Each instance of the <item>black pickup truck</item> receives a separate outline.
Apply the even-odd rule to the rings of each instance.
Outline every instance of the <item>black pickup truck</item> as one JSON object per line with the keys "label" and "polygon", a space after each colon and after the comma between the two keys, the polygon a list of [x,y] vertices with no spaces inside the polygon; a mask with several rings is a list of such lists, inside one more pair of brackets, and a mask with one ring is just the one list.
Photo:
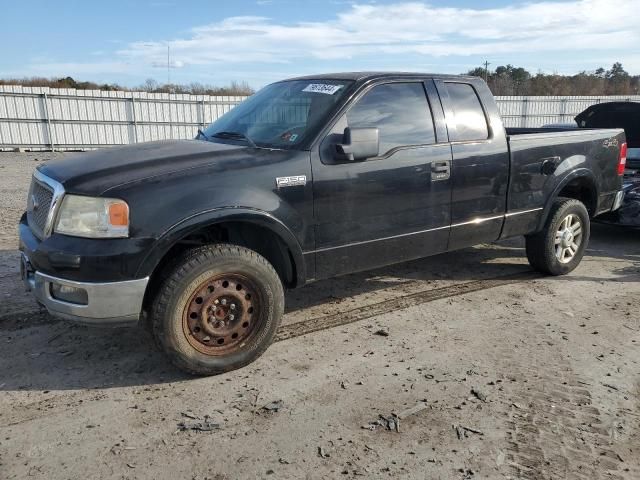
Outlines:
{"label": "black pickup truck", "polygon": [[154,142],[97,151],[78,157],[42,164],[34,173],[26,211],[19,224],[22,279],[52,315],[90,324],[111,325],[141,322],[150,326],[159,345],[179,368],[198,374],[214,374],[244,366],[264,352],[274,337],[284,310],[284,289],[302,286],[309,282],[516,236],[525,236],[527,256],[533,268],[554,276],[572,271],[581,260],[590,235],[590,218],[620,206],[625,139],[623,129],[551,131],[543,129],[504,129],[493,97],[483,81],[470,77],[405,73],[345,73],[297,78],[269,85],[213,123],[192,140]]}

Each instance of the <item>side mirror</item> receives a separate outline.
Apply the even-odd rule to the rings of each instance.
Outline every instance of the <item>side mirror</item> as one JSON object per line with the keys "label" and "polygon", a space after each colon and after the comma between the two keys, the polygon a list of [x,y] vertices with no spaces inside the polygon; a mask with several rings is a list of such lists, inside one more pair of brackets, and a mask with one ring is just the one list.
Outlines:
{"label": "side mirror", "polygon": [[370,128],[352,128],[348,127],[344,129],[343,142],[335,145],[335,156],[338,161],[361,161],[371,157],[375,157],[379,155],[379,129],[374,127]]}

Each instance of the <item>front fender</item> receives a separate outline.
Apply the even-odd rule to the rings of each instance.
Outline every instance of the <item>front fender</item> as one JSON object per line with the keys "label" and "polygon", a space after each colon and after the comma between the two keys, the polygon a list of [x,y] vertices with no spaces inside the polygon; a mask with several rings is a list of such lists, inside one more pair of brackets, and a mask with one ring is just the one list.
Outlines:
{"label": "front fender", "polygon": [[298,285],[304,284],[306,276],[305,264],[300,244],[295,236],[284,223],[269,213],[256,209],[245,207],[221,207],[201,212],[188,217],[174,225],[161,234],[139,267],[137,273],[138,277],[151,275],[161,260],[176,243],[203,228],[228,221],[249,223],[269,229],[280,238],[291,252],[296,272],[296,281]]}

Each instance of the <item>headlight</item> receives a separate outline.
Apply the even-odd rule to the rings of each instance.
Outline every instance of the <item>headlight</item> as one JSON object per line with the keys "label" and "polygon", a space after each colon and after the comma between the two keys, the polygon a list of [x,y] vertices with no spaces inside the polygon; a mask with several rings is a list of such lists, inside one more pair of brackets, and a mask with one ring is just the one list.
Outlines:
{"label": "headlight", "polygon": [[74,236],[93,238],[116,238],[129,237],[129,208],[126,202],[117,199],[107,198],[98,198],[74,195],[65,195],[58,216],[54,232]]}

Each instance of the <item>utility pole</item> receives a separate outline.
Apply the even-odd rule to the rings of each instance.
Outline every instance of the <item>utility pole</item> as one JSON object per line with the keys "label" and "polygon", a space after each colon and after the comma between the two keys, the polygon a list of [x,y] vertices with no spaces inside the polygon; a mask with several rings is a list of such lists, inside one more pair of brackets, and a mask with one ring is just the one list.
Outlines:
{"label": "utility pole", "polygon": [[485,70],[485,82],[488,83],[488,67],[490,64],[490,62],[486,61],[484,62]]}

